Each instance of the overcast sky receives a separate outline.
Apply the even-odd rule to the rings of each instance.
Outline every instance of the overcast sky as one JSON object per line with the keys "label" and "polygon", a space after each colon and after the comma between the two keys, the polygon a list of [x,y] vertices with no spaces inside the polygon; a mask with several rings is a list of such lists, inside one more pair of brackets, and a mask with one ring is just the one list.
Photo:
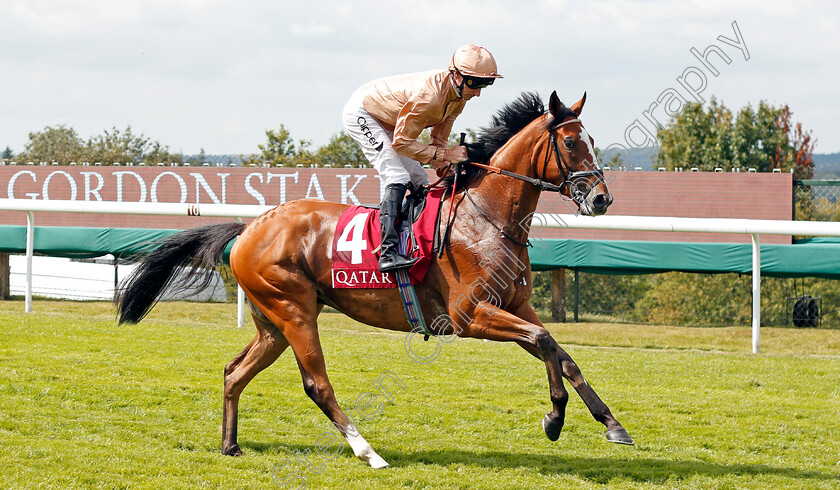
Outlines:
{"label": "overcast sky", "polygon": [[[285,125],[295,139],[310,139],[317,148],[341,129],[340,113],[345,101],[358,85],[380,76],[445,67],[453,50],[468,41],[487,47],[495,56],[504,78],[469,103],[453,130],[483,126],[494,111],[523,91],[538,91],[545,100],[554,89],[568,105],[588,92],[582,119],[599,147],[640,144],[654,124],[643,114],[664,122],[664,106],[655,102],[665,93],[676,111],[680,104],[673,91],[690,101],[693,97],[677,78],[691,87],[703,87],[694,94],[706,100],[713,94],[733,110],[764,99],[775,105],[790,104],[795,119],[814,132],[819,153],[840,152],[840,96],[837,89],[840,78],[840,3],[832,1],[707,0],[688,2],[666,1],[403,1],[297,1],[149,0],[115,1],[77,0],[0,0],[0,146],[22,151],[30,132],[61,123],[73,127],[85,139],[110,127],[127,125],[178,152],[251,153],[265,140],[265,130]],[[707,53],[711,69],[690,53],[691,48]],[[731,61],[727,64],[717,53],[705,50],[714,43]]]}

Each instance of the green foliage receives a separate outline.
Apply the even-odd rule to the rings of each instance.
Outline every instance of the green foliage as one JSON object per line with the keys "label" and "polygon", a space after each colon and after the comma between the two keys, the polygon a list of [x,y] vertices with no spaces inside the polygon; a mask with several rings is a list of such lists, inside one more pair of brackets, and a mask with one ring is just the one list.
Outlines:
{"label": "green foliage", "polygon": [[308,167],[307,163],[313,163],[312,153],[308,149],[312,144],[307,140],[299,140],[296,144],[291,135],[290,131],[282,124],[278,130],[266,130],[265,134],[267,139],[265,143],[258,145],[260,152],[249,156],[242,160],[244,165],[249,165],[254,164],[259,165],[268,164],[274,166],[295,166],[300,163]]}
{"label": "green foliage", "polygon": [[595,147],[595,156],[599,163],[602,167],[607,166],[612,168],[616,168],[623,167],[625,163],[622,153],[618,151],[611,152],[609,160],[605,161],[606,156],[604,151],[597,147]]}
{"label": "green foliage", "polygon": [[[623,319],[625,321],[638,321],[638,316],[636,312],[637,304],[651,287],[647,276],[635,275],[607,275],[579,273],[578,303],[585,306],[587,312],[594,312],[600,315]],[[552,305],[551,279],[551,271],[535,272],[533,277],[534,287],[530,304],[544,317],[549,319]],[[565,275],[567,315],[570,319],[575,300],[574,281],[574,271],[568,270]],[[598,308],[591,308],[595,304]]]}
{"label": "green foliage", "polygon": [[833,203],[824,202],[819,203],[811,187],[794,185],[794,219],[808,221],[826,219],[820,216],[819,210],[826,209],[823,205],[827,204],[831,214],[838,207]]}
{"label": "green foliage", "polygon": [[795,219],[800,220],[823,221],[840,221],[840,206],[838,206],[838,194],[840,194],[840,186],[834,185],[824,185],[820,186],[802,185],[798,184],[794,186]]}
{"label": "green foliage", "polygon": [[[621,322],[700,326],[715,326],[750,325],[752,317],[751,275],[727,274],[697,274],[669,272],[649,275],[609,275],[580,273],[579,298],[578,309],[580,318],[607,318]],[[806,294],[822,298],[822,327],[835,328],[840,312],[836,311],[840,301],[840,281],[816,278],[796,279],[763,277],[761,287],[762,325],[790,326],[793,298]],[[530,302],[543,318],[550,318],[552,300],[550,271],[534,273],[534,292]],[[567,271],[566,280],[567,318],[571,318],[574,305],[574,277],[572,271]]]}
{"label": "green foliage", "polygon": [[642,321],[659,324],[688,325],[745,325],[750,323],[751,313],[750,276],[743,277],[733,274],[702,274],[664,273],[650,276],[651,287],[645,296],[639,300],[637,314]]}
{"label": "green foliage", "polygon": [[88,142],[85,156],[86,161],[110,164],[116,162],[131,162],[135,163],[144,162],[158,162],[181,161],[183,156],[169,153],[168,148],[157,141],[153,141],[142,134],[136,135],[129,125],[124,131],[115,127],[91,138]]}
{"label": "green foliage", "polygon": [[8,146],[7,146],[0,156],[0,159],[4,160],[8,160],[14,158],[14,153],[12,149]]}
{"label": "green foliage", "polygon": [[315,158],[320,166],[329,165],[333,167],[344,167],[348,165],[352,167],[359,167],[367,164],[367,160],[360,146],[342,129],[338,134],[334,134],[327,145],[320,147],[315,154]]}
{"label": "green foliage", "polygon": [[[476,141],[477,136],[476,131],[470,128],[466,128],[463,132],[465,133],[465,143],[471,143]],[[448,140],[448,146],[452,147],[460,144],[460,132],[458,133],[450,133]]]}
{"label": "green foliage", "polygon": [[[639,303],[638,315],[641,320],[652,323],[707,326],[750,325],[752,318],[751,275],[725,274],[710,275],[673,272],[652,276],[653,287]],[[761,283],[761,305],[762,325],[791,326],[793,298],[805,294],[810,294],[821,297],[824,308],[823,315],[823,327],[835,327],[837,316],[831,306],[840,304],[840,281],[815,278],[791,279],[763,277]]]}
{"label": "green foliage", "polygon": [[23,152],[15,157],[22,162],[56,162],[63,165],[85,162],[99,162],[107,164],[132,162],[137,163],[142,161],[159,162],[180,161],[183,156],[170,153],[167,147],[142,135],[136,135],[129,125],[125,130],[113,128],[91,138],[86,142],[81,139],[73,128],[61,125],[54,127],[46,127],[43,131],[30,133],[29,140]]}
{"label": "green foliage", "polygon": [[713,97],[706,109],[699,103],[688,103],[678,117],[672,119],[658,134],[661,145],[655,157],[656,162],[670,170],[679,167],[695,167],[703,171],[712,171],[716,168],[721,168],[725,171],[735,168],[745,169],[754,168],[761,172],[767,172],[777,169],[787,172],[793,170],[796,178],[804,179],[812,176],[814,167],[812,157],[814,146],[810,132],[803,129],[801,123],[792,124],[790,106],[775,107],[762,100],[755,111],[749,104],[741,109],[733,119],[733,112]]}
{"label": "green foliage", "polygon": [[[416,140],[424,144],[431,144],[430,128],[425,128],[418,137]],[[466,128],[463,132],[465,133],[465,143],[471,143],[476,141],[477,137],[476,131],[470,128]],[[447,145],[450,147],[460,145],[460,132],[449,134]]]}
{"label": "green foliage", "polygon": [[87,154],[87,149],[85,144],[73,128],[59,125],[54,127],[48,126],[41,132],[29,132],[29,141],[25,146],[24,151],[16,157],[23,162],[51,162],[55,161],[62,164],[73,162],[80,162],[84,160]]}
{"label": "green foliage", "polygon": [[[320,147],[316,151],[311,150],[311,142],[307,140],[299,140],[295,142],[289,130],[282,124],[279,129],[266,131],[267,141],[259,145],[260,153],[248,156],[243,158],[243,164],[282,166],[291,167],[301,165],[305,167],[323,167],[327,166],[336,167],[361,167],[369,164],[358,144],[343,130],[331,137],[328,144]],[[421,133],[417,140],[428,145],[430,138],[428,128]],[[450,145],[459,144],[460,134],[451,134],[449,140]],[[475,132],[467,128],[467,141],[475,138]]]}
{"label": "green foliage", "polygon": [[[54,162],[64,165],[74,162],[100,162],[106,164],[131,162],[135,163],[178,162],[184,161],[184,155],[169,152],[169,148],[142,135],[136,135],[129,125],[123,130],[114,127],[90,138],[87,142],[83,141],[73,128],[60,125],[55,127],[46,127],[43,131],[30,133],[30,140],[22,153],[16,156],[19,161]],[[298,166],[333,167],[361,167],[369,164],[358,144],[343,129],[331,137],[329,143],[316,149],[309,140],[294,140],[289,130],[282,123],[277,130],[265,130],[266,142],[258,145],[259,153],[241,156],[243,165],[264,165],[292,167]],[[191,157],[187,163],[198,164],[205,162],[205,152],[203,147],[199,155]],[[459,144],[459,134],[451,134],[449,140],[450,145]],[[1,158],[9,159],[15,156],[12,150],[7,147]],[[429,133],[427,129],[418,140],[429,143]],[[475,132],[467,128],[468,141],[475,140]]]}
{"label": "green foliage", "polygon": [[206,152],[202,146],[198,155],[193,155],[185,160],[192,165],[198,165],[202,164],[206,162]]}
{"label": "green foliage", "polygon": [[233,458],[219,454],[223,367],[253,338],[254,328],[235,329],[235,304],[161,303],[142,324],[116,327],[110,303],[34,302],[34,313],[23,315],[23,302],[0,302],[0,432],[5,450],[0,455],[4,488],[276,488],[271,472],[288,460],[278,479],[300,470],[314,488],[412,488],[836,488],[838,481],[837,455],[840,451],[840,430],[837,425],[840,330],[769,329],[763,332],[762,348],[771,355],[749,355],[749,328],[707,329],[600,324],[548,325],[551,333],[571,355],[600,396],[637,441],[636,447],[610,445],[578,396],[571,390],[564,429],[557,444],[546,440],[539,423],[550,407],[544,364],[514,344],[459,339],[441,346],[441,355],[429,365],[414,364],[403,352],[404,334],[368,328],[337,314],[321,314],[319,328],[330,376],[341,407],[353,413],[359,395],[378,393],[373,383],[385,369],[397,374],[406,387],[392,386],[393,401],[383,401],[379,415],[358,421],[359,430],[392,467],[374,471],[354,457],[346,442],[337,457],[329,461],[317,454],[320,434],[338,434],[304,392],[291,348],[252,381],[241,397],[239,440],[245,456]]}

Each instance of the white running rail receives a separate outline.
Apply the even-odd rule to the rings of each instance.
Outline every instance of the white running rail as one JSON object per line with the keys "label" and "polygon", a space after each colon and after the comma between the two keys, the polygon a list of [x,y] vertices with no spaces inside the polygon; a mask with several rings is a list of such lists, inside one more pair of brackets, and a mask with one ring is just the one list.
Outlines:
{"label": "white running rail", "polygon": [[[761,261],[759,235],[764,234],[810,236],[840,236],[840,222],[819,222],[709,218],[688,218],[609,215],[594,217],[566,214],[551,214],[537,213],[533,215],[532,226],[578,229],[599,229],[644,231],[749,234],[752,238],[752,353],[760,352],[760,279]],[[54,212],[185,216],[253,218],[272,208],[272,206],[222,204],[152,203],[131,203],[125,202],[0,199],[0,210],[25,212],[27,216],[27,268],[26,311],[31,313],[31,262],[33,247],[34,212]],[[244,295],[240,289],[238,295],[238,326],[244,325]]]}

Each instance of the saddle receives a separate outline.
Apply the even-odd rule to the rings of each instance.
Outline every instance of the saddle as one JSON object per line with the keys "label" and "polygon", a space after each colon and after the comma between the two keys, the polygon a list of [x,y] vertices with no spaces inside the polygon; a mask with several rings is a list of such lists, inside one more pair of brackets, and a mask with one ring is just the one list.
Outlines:
{"label": "saddle", "polygon": [[409,192],[403,202],[401,217],[401,219],[413,224],[417,221],[425,208],[426,200],[426,196],[428,192],[425,186],[409,183],[408,188]]}
{"label": "saddle", "polygon": [[[412,183],[407,183],[408,192],[403,201],[400,217],[401,222],[406,221],[413,224],[419,219],[420,215],[425,207],[426,197],[428,191],[425,186]],[[380,204],[374,204],[370,205],[360,205],[368,209],[380,209]]]}
{"label": "saddle", "polygon": [[[387,288],[398,287],[393,273],[380,273],[378,266],[378,253],[381,240],[381,232],[378,206],[350,206],[339,218],[332,245],[332,283],[334,288]],[[410,186],[411,192],[403,202],[401,217],[401,249],[407,257],[421,257],[408,271],[411,284],[420,284],[427,273],[432,260],[441,199],[445,189],[434,189],[428,192],[421,186]]]}

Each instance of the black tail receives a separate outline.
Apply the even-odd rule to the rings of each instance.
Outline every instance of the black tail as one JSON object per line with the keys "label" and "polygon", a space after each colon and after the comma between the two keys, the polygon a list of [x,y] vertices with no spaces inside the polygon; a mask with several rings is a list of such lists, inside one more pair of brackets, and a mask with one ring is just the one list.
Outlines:
{"label": "black tail", "polygon": [[172,235],[151,245],[148,253],[127,278],[123,280],[113,300],[117,305],[119,313],[119,323],[137,323],[153,308],[158,301],[162,292],[173,283],[180,270],[186,269],[186,274],[177,281],[179,287],[201,290],[209,285],[214,269],[222,260],[224,249],[229,242],[243,231],[245,224],[233,222],[215,225],[209,225],[188,230]]}

